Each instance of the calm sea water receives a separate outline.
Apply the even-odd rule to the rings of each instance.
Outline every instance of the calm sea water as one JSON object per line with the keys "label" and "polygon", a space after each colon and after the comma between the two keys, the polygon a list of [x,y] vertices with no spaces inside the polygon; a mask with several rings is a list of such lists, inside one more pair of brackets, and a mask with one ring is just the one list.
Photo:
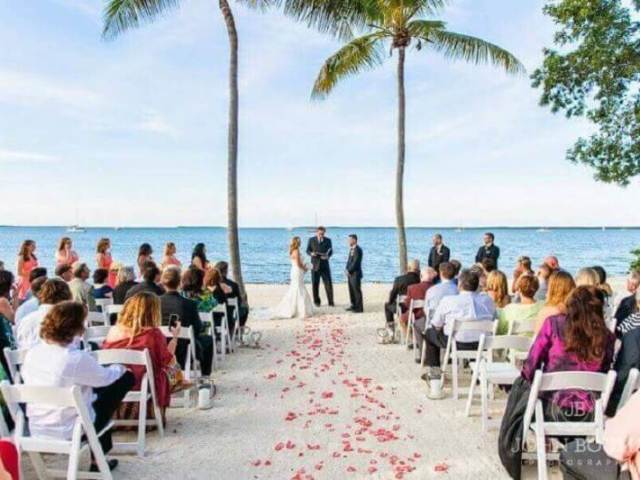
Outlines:
{"label": "calm sea water", "polygon": [[[7,268],[13,269],[20,243],[27,238],[37,241],[37,254],[41,265],[52,268],[54,264],[54,253],[59,237],[66,235],[72,236],[75,249],[83,260],[94,266],[95,246],[99,238],[107,236],[112,240],[114,260],[127,264],[134,265],[139,243],[148,242],[154,249],[154,258],[160,260],[164,243],[171,240],[176,243],[180,260],[184,262],[189,261],[192,248],[198,242],[206,242],[209,260],[228,259],[226,244],[226,230],[221,228],[90,228],[84,233],[67,233],[65,227],[0,227],[0,260],[4,261]],[[533,229],[515,229],[492,229],[502,253],[500,264],[501,269],[510,272],[518,255],[529,255],[537,265],[545,255],[552,253],[558,256],[563,267],[572,272],[584,266],[603,265],[611,276],[626,274],[631,257],[630,251],[640,245],[640,229],[553,229],[543,232]],[[303,244],[314,233],[306,228],[289,230],[282,228],[247,228],[240,231],[241,251],[245,281],[252,283],[280,283],[288,281],[289,269],[287,246],[291,235],[303,236]],[[364,270],[365,282],[390,282],[397,271],[396,231],[392,228],[336,228],[328,228],[328,235],[335,245],[332,266],[334,281],[344,281],[343,269],[347,254],[346,236],[354,231],[359,237],[364,253]],[[475,253],[482,241],[483,229],[439,229],[452,251],[452,256],[467,265],[473,262]],[[410,228],[407,232],[410,257],[426,261],[434,229]]]}

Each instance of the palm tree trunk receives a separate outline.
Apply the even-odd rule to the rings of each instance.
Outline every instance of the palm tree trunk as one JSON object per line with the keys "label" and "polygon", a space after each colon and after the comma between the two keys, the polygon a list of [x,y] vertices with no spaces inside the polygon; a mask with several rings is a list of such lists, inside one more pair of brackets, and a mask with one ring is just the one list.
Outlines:
{"label": "palm tree trunk", "polygon": [[237,189],[238,128],[238,104],[239,100],[238,85],[238,37],[234,17],[227,0],[219,0],[219,6],[227,28],[230,50],[229,77],[229,94],[228,154],[227,177],[227,191],[228,239],[230,260],[233,278],[239,285],[242,299],[246,301],[246,293],[242,277],[239,244],[238,225]]}
{"label": "palm tree trunk", "polygon": [[407,263],[407,252],[403,200],[403,183],[405,160],[405,96],[404,75],[405,53],[405,47],[399,47],[399,52],[397,70],[398,94],[398,131],[396,185],[395,202],[399,254],[400,270],[401,273],[406,273]]}

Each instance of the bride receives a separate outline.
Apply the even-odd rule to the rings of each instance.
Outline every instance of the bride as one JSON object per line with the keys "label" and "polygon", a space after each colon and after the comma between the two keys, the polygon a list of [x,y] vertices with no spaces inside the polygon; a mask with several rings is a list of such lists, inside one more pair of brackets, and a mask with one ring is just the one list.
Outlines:
{"label": "bride", "polygon": [[288,291],[276,309],[275,314],[275,318],[303,318],[313,315],[313,308],[311,299],[306,289],[304,282],[304,277],[305,273],[309,268],[303,264],[300,251],[301,239],[297,236],[292,238],[289,247],[289,255],[291,263],[290,284]]}

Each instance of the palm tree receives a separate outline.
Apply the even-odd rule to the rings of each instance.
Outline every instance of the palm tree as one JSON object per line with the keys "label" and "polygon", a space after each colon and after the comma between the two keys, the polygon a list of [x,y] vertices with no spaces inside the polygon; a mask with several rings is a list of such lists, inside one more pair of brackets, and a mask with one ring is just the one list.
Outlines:
{"label": "palm tree", "polygon": [[[239,284],[242,296],[246,301],[246,293],[242,277],[238,231],[237,184],[238,130],[238,38],[233,13],[227,0],[218,0],[218,5],[226,26],[230,50],[229,67],[229,106],[228,139],[227,190],[228,244],[232,271],[235,281]],[[104,18],[103,38],[112,39],[130,29],[139,27],[141,23],[151,22],[168,10],[179,6],[180,0],[109,0],[105,9]]]}
{"label": "palm tree", "polygon": [[333,8],[329,9],[322,0],[291,0],[289,4],[285,0],[285,11],[297,18],[326,31],[330,31],[343,38],[353,30],[362,30],[363,35],[351,39],[324,63],[313,87],[312,96],[316,98],[324,98],[331,92],[338,82],[344,78],[381,65],[387,56],[386,51],[397,52],[397,84],[398,106],[397,141],[397,163],[395,183],[395,208],[401,273],[406,271],[407,255],[403,199],[403,185],[405,161],[405,58],[407,49],[413,44],[416,50],[435,50],[450,59],[459,59],[477,64],[491,63],[511,74],[524,74],[524,67],[511,53],[491,43],[475,37],[449,31],[443,21],[419,18],[423,16],[433,16],[445,5],[446,0],[333,0]]}

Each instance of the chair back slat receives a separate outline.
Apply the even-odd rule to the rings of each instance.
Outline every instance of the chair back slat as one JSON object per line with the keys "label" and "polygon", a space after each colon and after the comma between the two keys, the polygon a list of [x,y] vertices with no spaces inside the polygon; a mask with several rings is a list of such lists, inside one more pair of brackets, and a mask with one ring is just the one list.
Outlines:
{"label": "chair back slat", "polygon": [[27,385],[11,385],[7,382],[3,382],[0,386],[4,400],[8,403],[21,403],[50,406],[62,408],[75,407],[74,393],[73,389],[79,390],[79,387],[64,388],[60,387],[37,386]]}
{"label": "chair back slat", "polygon": [[147,349],[142,350],[122,349],[104,349],[93,352],[99,364],[121,364],[146,366],[148,353]]}
{"label": "chair back slat", "polygon": [[583,390],[597,392],[604,392],[607,386],[608,374],[603,373],[570,371],[572,372],[558,372],[544,373],[542,376],[539,391],[555,391],[569,389]]}
{"label": "chair back slat", "polygon": [[498,336],[487,336],[485,343],[485,348],[489,350],[504,350],[511,349],[523,351],[529,351],[532,342],[529,337],[518,335],[500,335]]}
{"label": "chair back slat", "polygon": [[472,331],[488,333],[492,333],[494,329],[495,325],[495,320],[461,319],[455,321],[453,332],[456,333],[464,331]]}

